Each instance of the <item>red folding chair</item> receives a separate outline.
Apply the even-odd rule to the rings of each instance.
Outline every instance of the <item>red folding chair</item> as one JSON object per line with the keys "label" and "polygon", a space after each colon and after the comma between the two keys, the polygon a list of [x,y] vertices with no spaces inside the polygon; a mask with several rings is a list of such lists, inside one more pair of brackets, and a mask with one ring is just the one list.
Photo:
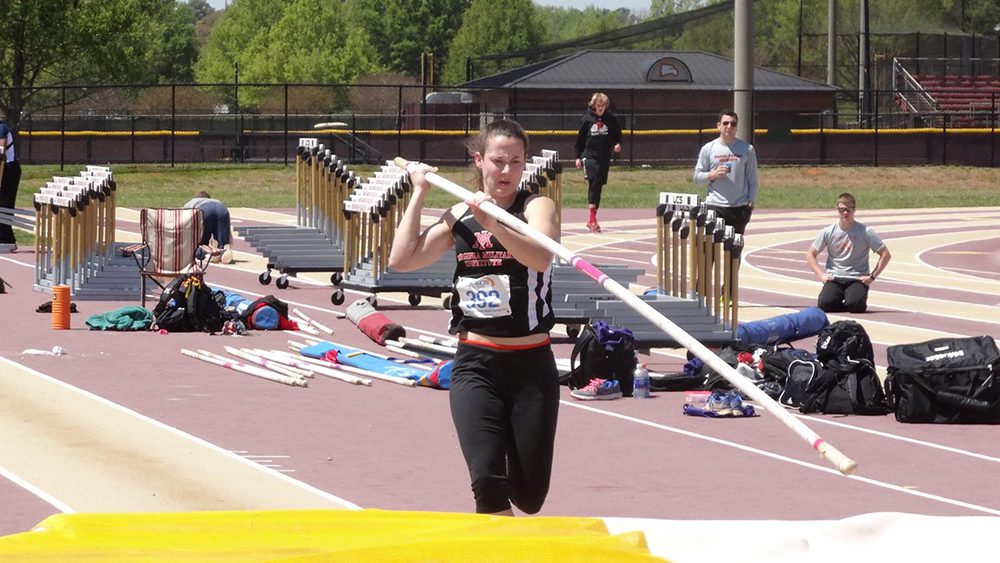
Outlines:
{"label": "red folding chair", "polygon": [[213,256],[221,254],[221,252],[200,244],[203,227],[203,219],[201,210],[194,208],[143,208],[140,213],[140,226],[142,242],[124,249],[134,256],[139,267],[141,302],[144,308],[147,295],[147,280],[153,281],[162,291],[171,280],[182,274],[194,274],[202,276],[207,269]]}

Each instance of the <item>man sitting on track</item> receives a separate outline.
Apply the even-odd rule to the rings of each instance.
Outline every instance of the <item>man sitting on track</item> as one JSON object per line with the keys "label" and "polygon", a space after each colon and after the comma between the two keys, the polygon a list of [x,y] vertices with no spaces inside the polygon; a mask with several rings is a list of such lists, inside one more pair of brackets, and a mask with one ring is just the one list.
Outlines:
{"label": "man sitting on track", "polygon": [[[891,258],[888,248],[872,229],[855,220],[856,201],[852,194],[846,192],[839,195],[836,208],[840,220],[821,231],[806,254],[807,263],[824,284],[819,295],[817,306],[826,312],[842,312],[861,313],[866,311],[869,288],[878,275],[885,269]],[[818,264],[817,255],[826,248],[828,253],[825,272]],[[870,271],[868,251],[876,253],[879,257],[874,270]]]}

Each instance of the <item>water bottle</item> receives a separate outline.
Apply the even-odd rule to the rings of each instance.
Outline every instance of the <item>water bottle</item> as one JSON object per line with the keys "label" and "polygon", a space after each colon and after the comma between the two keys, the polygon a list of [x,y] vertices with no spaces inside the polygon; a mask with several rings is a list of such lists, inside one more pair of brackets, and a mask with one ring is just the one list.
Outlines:
{"label": "water bottle", "polygon": [[646,399],[650,397],[650,377],[647,369],[646,368],[647,364],[643,363],[637,366],[634,372],[633,381],[633,398],[640,399]]}

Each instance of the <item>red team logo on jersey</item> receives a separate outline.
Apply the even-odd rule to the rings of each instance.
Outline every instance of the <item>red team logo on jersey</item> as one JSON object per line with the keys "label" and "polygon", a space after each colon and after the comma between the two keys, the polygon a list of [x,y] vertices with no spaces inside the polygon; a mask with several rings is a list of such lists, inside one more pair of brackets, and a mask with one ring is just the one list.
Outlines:
{"label": "red team logo on jersey", "polygon": [[476,240],[473,245],[473,249],[482,250],[489,249],[493,247],[491,239],[491,233],[486,230],[474,233]]}
{"label": "red team logo on jersey", "polygon": [[845,235],[842,237],[837,238],[832,241],[832,246],[838,250],[842,255],[850,254],[853,249],[853,244],[849,236]]}

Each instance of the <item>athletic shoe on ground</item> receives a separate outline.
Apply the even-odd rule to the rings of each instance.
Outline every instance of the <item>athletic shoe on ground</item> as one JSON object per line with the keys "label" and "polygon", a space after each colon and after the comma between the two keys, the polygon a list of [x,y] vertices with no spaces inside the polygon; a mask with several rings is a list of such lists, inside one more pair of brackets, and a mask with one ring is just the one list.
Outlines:
{"label": "athletic shoe on ground", "polygon": [[716,413],[717,416],[730,416],[734,413],[731,404],[731,399],[729,395],[713,391],[706,401],[704,409]]}
{"label": "athletic shoe on ground", "polygon": [[596,233],[600,233],[602,232],[601,227],[598,222],[594,222],[592,232]]}
{"label": "athletic shoe on ground", "polygon": [[723,399],[727,401],[731,410],[731,414],[734,416],[744,416],[744,408],[741,395],[737,391],[733,390],[728,392],[723,398]]}
{"label": "athletic shoe on ground", "polygon": [[610,400],[622,398],[619,382],[615,380],[607,380],[594,378],[590,380],[587,386],[580,389],[572,390],[570,394],[574,398],[581,400]]}

